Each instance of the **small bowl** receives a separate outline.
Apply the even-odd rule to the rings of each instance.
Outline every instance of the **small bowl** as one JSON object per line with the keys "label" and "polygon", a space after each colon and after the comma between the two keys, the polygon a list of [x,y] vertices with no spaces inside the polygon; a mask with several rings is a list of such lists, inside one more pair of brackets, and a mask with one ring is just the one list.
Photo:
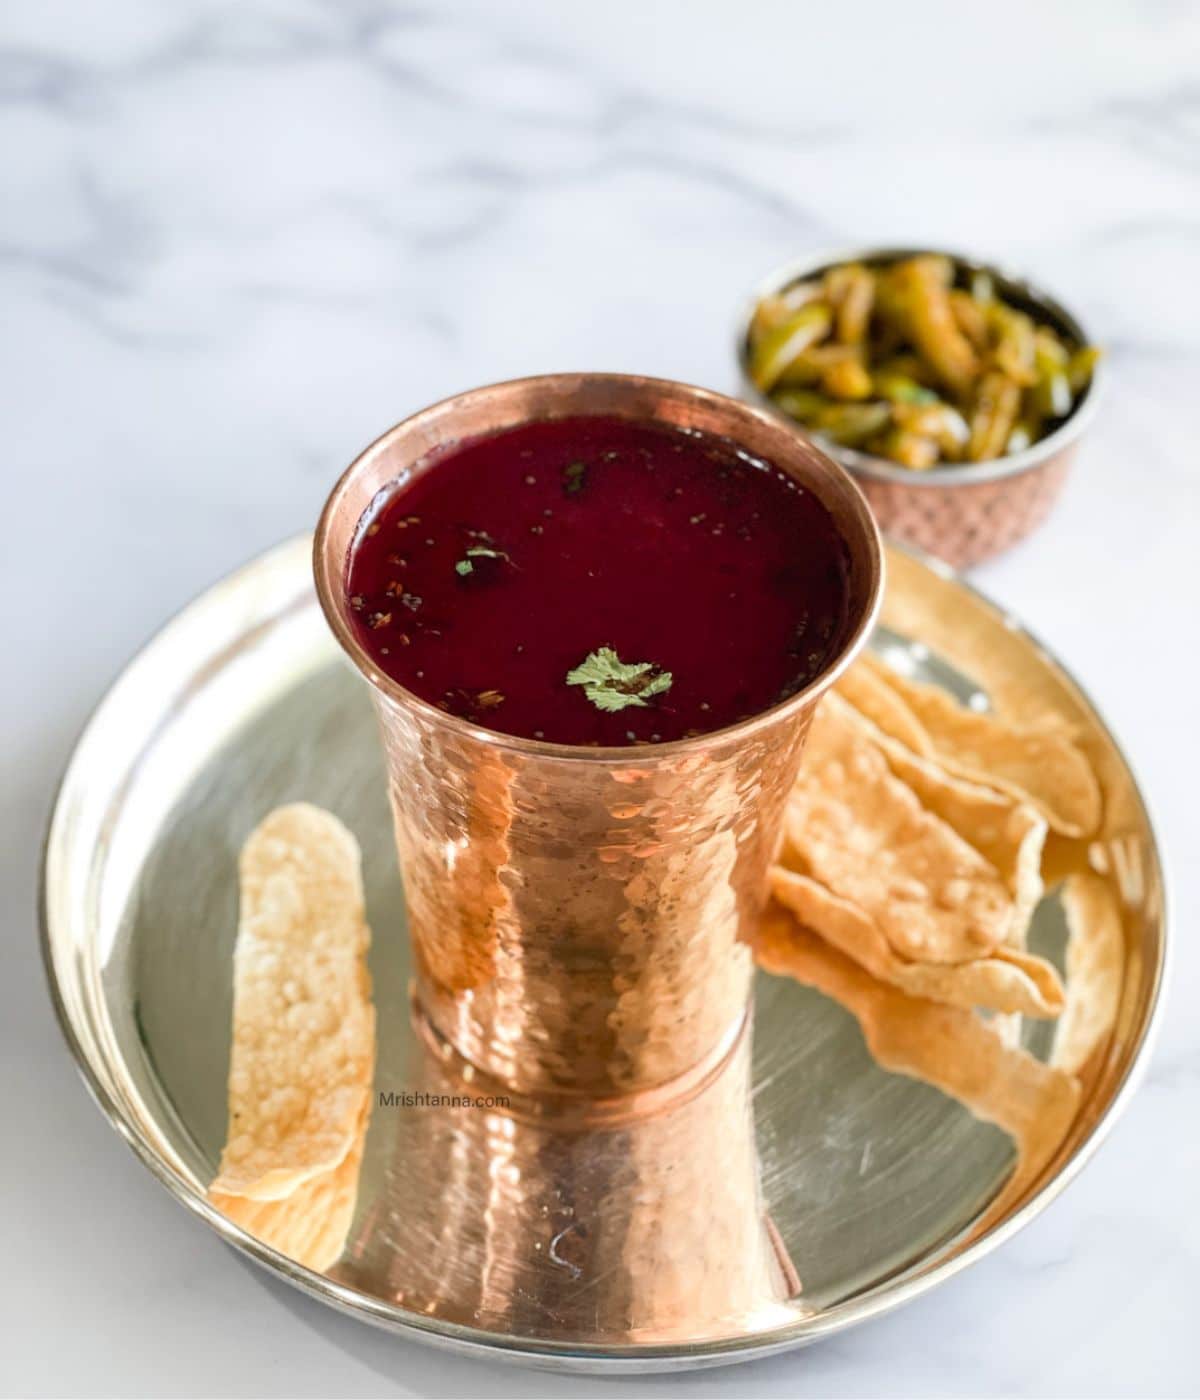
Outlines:
{"label": "small bowl", "polygon": [[[1037,528],[1046,518],[1062,490],[1078,441],[1093,417],[1104,372],[1101,361],[1080,399],[1058,427],[1023,451],[990,461],[939,466],[926,471],[915,471],[812,434],[820,447],[853,474],[884,531],[964,569],[1003,552]],[[988,273],[1002,298],[1081,345],[1092,343],[1080,323],[1053,298],[1023,279],[996,266],[954,253],[925,248],[871,248],[827,251],[794,261],[776,270],[758,286],[738,322],[735,346],[744,398],[770,410],[807,436],[806,430],[757,389],[748,374],[748,334],[753,311],[761,299],[846,261],[881,267],[916,255],[939,252],[953,262],[957,271]]]}

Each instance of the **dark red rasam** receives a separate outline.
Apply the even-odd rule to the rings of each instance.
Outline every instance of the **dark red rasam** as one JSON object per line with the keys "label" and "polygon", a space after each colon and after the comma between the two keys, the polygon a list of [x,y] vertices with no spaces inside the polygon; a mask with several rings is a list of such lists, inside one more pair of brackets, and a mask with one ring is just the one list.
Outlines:
{"label": "dark red rasam", "polygon": [[[773,465],[749,458],[724,438],[601,416],[533,423],[459,446],[383,502],[361,523],[348,567],[347,592],[361,641],[383,671],[425,700],[496,731],[579,746],[663,742],[728,726],[776,704],[817,677],[842,639],[847,603],[847,550],[826,509]],[[670,673],[670,685],[640,704],[606,712],[567,676],[602,648],[610,648],[622,664],[651,663],[655,668],[627,685],[635,693],[648,679]]]}

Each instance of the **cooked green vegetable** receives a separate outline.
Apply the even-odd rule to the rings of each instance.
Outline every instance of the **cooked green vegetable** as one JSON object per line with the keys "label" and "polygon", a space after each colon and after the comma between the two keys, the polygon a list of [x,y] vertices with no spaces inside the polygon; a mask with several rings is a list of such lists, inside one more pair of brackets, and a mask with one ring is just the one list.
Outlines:
{"label": "cooked green vegetable", "polygon": [[1025,309],[1006,302],[987,273],[968,273],[943,256],[928,254],[874,267],[857,262],[838,265],[761,300],[752,318],[747,349],[749,376],[780,410],[831,441],[882,455],[916,471],[943,463],[978,462],[1027,449],[1067,416],[1085,393],[1101,352],[1075,343]]}
{"label": "cooked green vegetable", "polygon": [[785,368],[778,381],[780,387],[806,386],[818,383],[835,365],[860,359],[861,352],[854,347],[829,342],[803,351]]}
{"label": "cooked green vegetable", "polygon": [[1061,371],[1055,371],[1039,377],[1033,388],[1032,399],[1041,416],[1051,418],[1063,418],[1070,412],[1073,398],[1067,373]]}
{"label": "cooked green vegetable", "polygon": [[827,292],[835,313],[835,333],[838,340],[846,344],[858,345],[866,338],[875,297],[875,277],[861,264],[848,264],[832,270],[826,279]]}
{"label": "cooked green vegetable", "polygon": [[852,358],[834,362],[821,377],[821,386],[824,391],[835,398],[850,400],[860,400],[869,398],[872,391],[872,377],[858,358]]}
{"label": "cooked green vegetable", "polygon": [[810,303],[767,331],[751,353],[750,372],[752,380],[761,391],[766,392],[773,387],[789,364],[801,353],[827,334],[832,323],[831,310],[823,303]]}
{"label": "cooked green vegetable", "polygon": [[900,318],[913,344],[945,386],[955,394],[963,394],[979,374],[979,360],[969,342],[960,329],[952,311],[943,261],[930,258],[913,258],[896,266],[883,275],[891,279]]}
{"label": "cooked green vegetable", "polygon": [[893,427],[872,445],[879,453],[913,470],[926,470],[938,462],[938,446],[932,439],[899,427]]}
{"label": "cooked green vegetable", "polygon": [[956,323],[975,351],[981,354],[987,354],[990,343],[990,336],[985,306],[977,301],[968,293],[960,289],[954,289],[949,292],[950,307]]}
{"label": "cooked green vegetable", "polygon": [[801,388],[784,388],[778,390],[772,397],[774,403],[788,415],[802,422],[810,424],[821,411],[829,405],[829,400],[822,394]]}
{"label": "cooked green vegetable", "polygon": [[892,412],[893,419],[899,427],[909,432],[934,441],[942,458],[953,461],[961,459],[970,437],[970,428],[962,414],[949,403],[935,402],[897,403]]}
{"label": "cooked green vegetable", "polygon": [[886,426],[891,414],[885,405],[874,403],[857,404],[832,402],[820,410],[813,419],[813,428],[837,442],[850,446],[863,445],[870,438]]}
{"label": "cooked green vegetable", "polygon": [[1035,359],[1035,330],[1031,317],[997,302],[990,307],[989,321],[995,333],[996,341],[992,354],[993,363],[1021,387],[1030,387],[1036,382]]}
{"label": "cooked green vegetable", "polygon": [[896,404],[934,404],[938,402],[938,397],[934,391],[925,387],[907,375],[896,371],[884,371],[875,376],[875,389],[878,394]]}
{"label": "cooked green vegetable", "polygon": [[1003,455],[1015,424],[1020,406],[1021,393],[1019,385],[1001,370],[992,370],[985,374],[979,384],[970,423],[970,434],[966,454],[969,460],[976,462],[990,459]]}
{"label": "cooked green vegetable", "polygon": [[1086,387],[1103,352],[1096,347],[1087,346],[1076,350],[1069,356],[1067,370],[1070,388],[1074,394],[1079,395]]}

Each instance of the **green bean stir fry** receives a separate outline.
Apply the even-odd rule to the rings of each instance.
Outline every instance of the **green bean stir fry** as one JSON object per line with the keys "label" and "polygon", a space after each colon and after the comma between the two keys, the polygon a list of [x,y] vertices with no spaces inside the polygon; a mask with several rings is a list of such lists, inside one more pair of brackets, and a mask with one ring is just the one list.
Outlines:
{"label": "green bean stir fry", "polygon": [[916,471],[947,463],[981,462],[1024,450],[1056,427],[1086,390],[1100,353],[1095,347],[1076,345],[1057,330],[1002,300],[986,273],[958,274],[951,259],[932,253],[877,267],[856,263],[841,264],[759,301],[751,322],[747,349],[750,380],[784,413],[833,442],[886,458]]}

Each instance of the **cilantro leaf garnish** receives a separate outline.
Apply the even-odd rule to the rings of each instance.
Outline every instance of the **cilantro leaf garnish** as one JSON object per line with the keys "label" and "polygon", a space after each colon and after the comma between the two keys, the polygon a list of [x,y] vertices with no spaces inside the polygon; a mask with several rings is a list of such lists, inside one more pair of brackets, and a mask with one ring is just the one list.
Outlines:
{"label": "cilantro leaf garnish", "polygon": [[466,549],[464,558],[456,562],[455,569],[460,576],[466,576],[472,573],[474,569],[473,560],[477,558],[493,558],[508,561],[509,557],[505,552],[488,546],[474,545]]}
{"label": "cilantro leaf garnish", "polygon": [[652,662],[624,663],[612,647],[603,646],[588,655],[583,663],[569,672],[566,678],[567,685],[581,685],[588,700],[602,711],[617,712],[628,707],[646,707],[650,698],[665,692],[671,687],[673,678],[670,672],[662,671]]}

